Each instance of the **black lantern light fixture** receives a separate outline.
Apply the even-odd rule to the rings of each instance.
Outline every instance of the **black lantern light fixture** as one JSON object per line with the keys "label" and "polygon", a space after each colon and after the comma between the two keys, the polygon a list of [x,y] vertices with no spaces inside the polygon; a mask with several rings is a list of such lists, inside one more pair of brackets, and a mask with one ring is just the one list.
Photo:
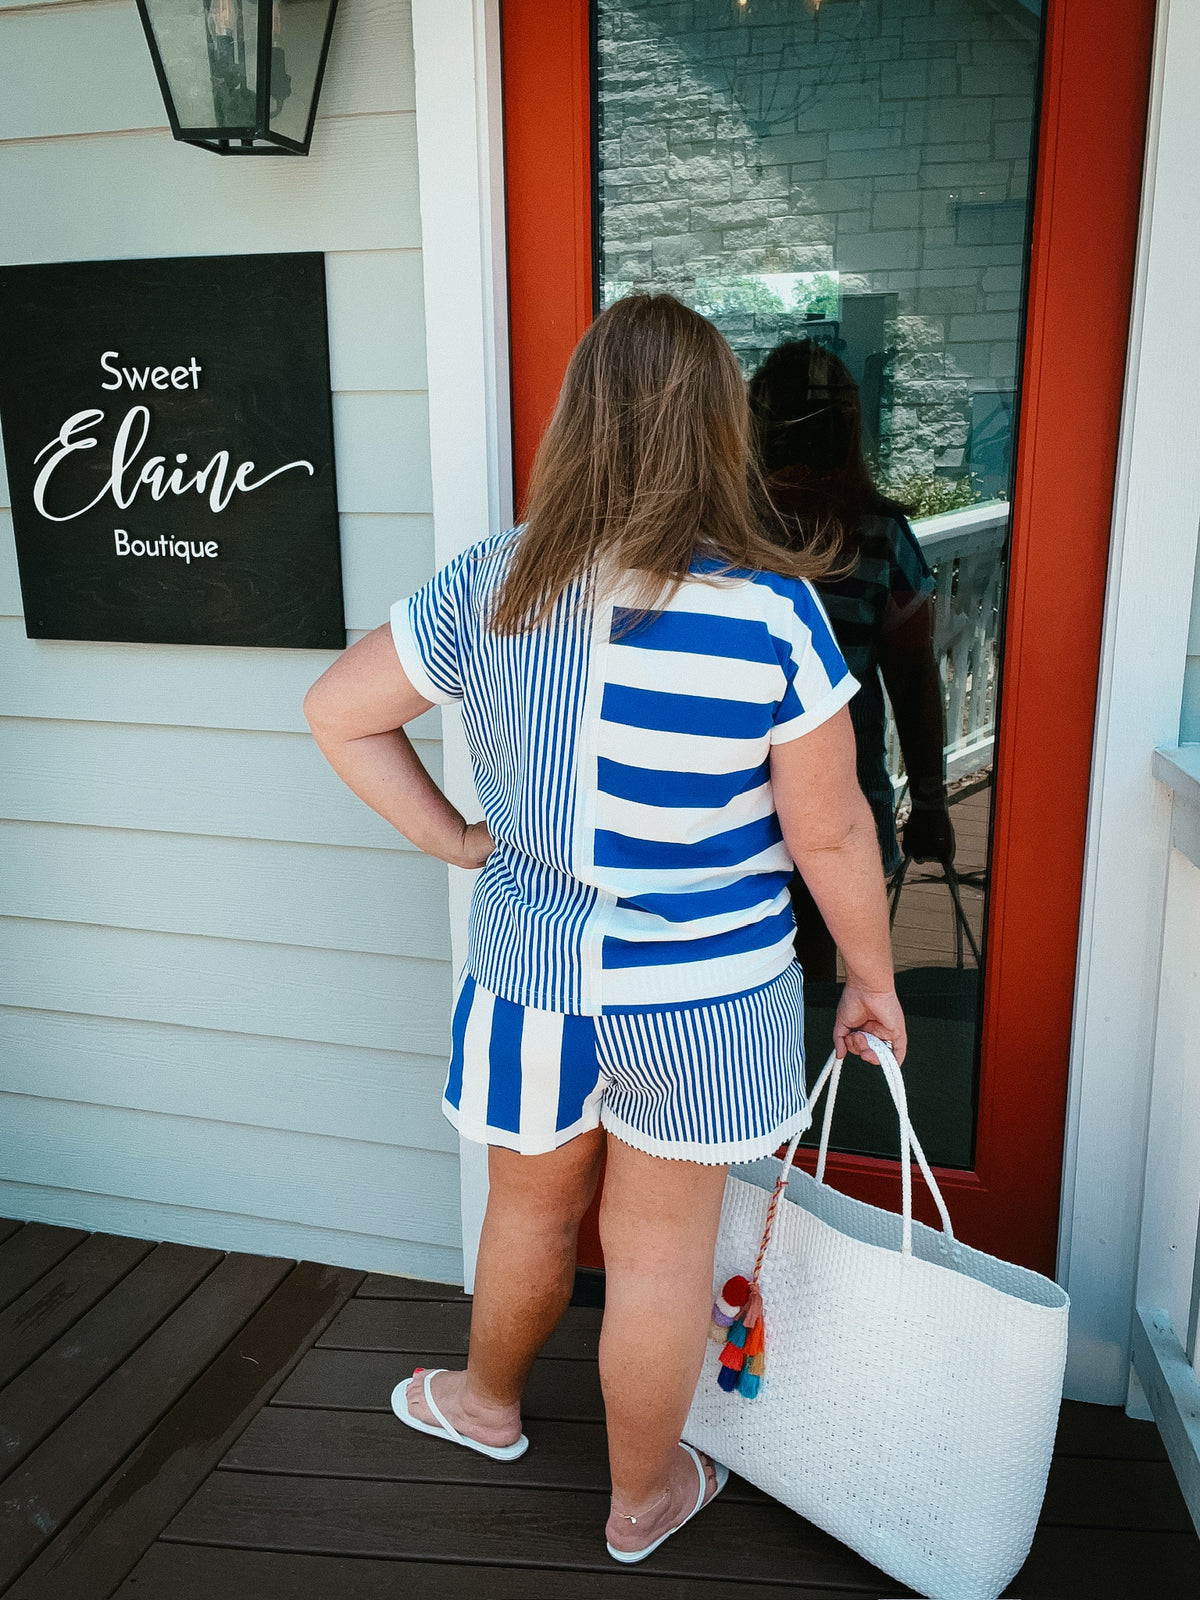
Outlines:
{"label": "black lantern light fixture", "polygon": [[338,0],[136,0],[175,139],[228,155],[307,155]]}

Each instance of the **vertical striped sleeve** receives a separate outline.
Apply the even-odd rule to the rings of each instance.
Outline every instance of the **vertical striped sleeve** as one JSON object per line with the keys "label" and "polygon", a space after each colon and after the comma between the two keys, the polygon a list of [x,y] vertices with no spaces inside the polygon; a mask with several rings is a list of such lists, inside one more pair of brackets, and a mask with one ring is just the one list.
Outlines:
{"label": "vertical striped sleeve", "polygon": [[434,704],[454,703],[463,699],[463,660],[466,568],[464,555],[459,555],[414,594],[393,604],[390,615],[391,634],[401,665],[415,689]]}

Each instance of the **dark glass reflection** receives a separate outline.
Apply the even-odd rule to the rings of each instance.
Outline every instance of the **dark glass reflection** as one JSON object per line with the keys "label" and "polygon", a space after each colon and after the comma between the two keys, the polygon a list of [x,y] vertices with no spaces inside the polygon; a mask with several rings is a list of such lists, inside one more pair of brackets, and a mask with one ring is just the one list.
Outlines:
{"label": "dark glass reflection", "polygon": [[[862,691],[853,704],[861,783],[871,803],[894,896],[893,948],[911,1031],[909,1091],[914,1123],[931,1160],[969,1167],[974,1143],[980,950],[985,918],[993,763],[1032,135],[1038,73],[1041,0],[598,0],[597,12],[598,284],[603,304],[635,289],[669,290],[713,320],[733,345],[750,383],[776,505],[795,538],[820,510],[840,519],[848,569],[821,590]],[[837,954],[801,884],[795,895],[809,994],[809,1051],[814,1064],[828,1051]],[[838,1099],[837,1147],[894,1154],[895,1117],[878,1073],[856,1070]]]}

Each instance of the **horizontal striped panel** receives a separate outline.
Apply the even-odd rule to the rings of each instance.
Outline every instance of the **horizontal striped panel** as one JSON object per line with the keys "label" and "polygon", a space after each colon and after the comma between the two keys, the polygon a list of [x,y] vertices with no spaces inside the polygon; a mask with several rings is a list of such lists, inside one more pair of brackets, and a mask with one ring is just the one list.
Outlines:
{"label": "horizontal striped panel", "polygon": [[597,763],[597,787],[601,794],[630,801],[646,807],[695,808],[724,806],[738,796],[770,782],[769,762],[763,762],[747,770],[712,774],[637,767],[600,757]]}
{"label": "horizontal striped panel", "polygon": [[780,658],[766,624],[760,619],[725,615],[708,610],[679,609],[655,614],[652,620],[630,629],[629,624],[639,613],[620,607],[614,607],[612,632],[614,645],[635,649],[734,659],[778,668]]}
{"label": "horizontal striped panel", "polygon": [[663,650],[614,650],[608,652],[608,681],[634,690],[655,691],[670,686],[696,697],[705,697],[724,704],[733,684],[740,691],[738,701],[774,705],[780,700],[786,681],[780,662],[734,661],[721,655],[692,656],[682,652]]}
{"label": "horizontal striped panel", "polygon": [[457,1139],[439,1109],[446,1064],[443,1057],[271,1038],[129,1020],[0,1007],[0,1090],[217,1121],[232,1121],[319,1135],[457,1153]]}
{"label": "horizontal striped panel", "polygon": [[723,865],[719,864],[698,868],[687,866],[659,867],[650,877],[644,867],[630,868],[608,867],[603,873],[606,885],[619,901],[652,893],[670,895],[719,890],[735,883],[742,877],[793,872],[794,866],[785,842],[781,840],[746,861]]}
{"label": "horizontal striped panel", "polygon": [[764,904],[777,898],[789,883],[792,873],[789,869],[741,875],[720,888],[700,889],[676,893],[646,892],[618,899],[616,908],[636,910],[671,923],[688,922],[715,917]]}
{"label": "horizontal striped panel", "polygon": [[125,1199],[119,1196],[82,1192],[44,1185],[0,1181],[0,1210],[6,1215],[57,1225],[219,1249],[275,1255],[286,1259],[319,1261],[362,1270],[392,1273],[454,1285],[463,1283],[462,1253],[459,1248],[354,1231],[311,1227],[255,1217],[240,1217],[228,1212]]}
{"label": "horizontal striped panel", "polygon": [[610,723],[653,731],[681,734],[708,739],[740,739],[762,738],[772,724],[774,705],[628,687],[611,681],[605,685],[601,713],[602,719]]}
{"label": "horizontal striped panel", "polygon": [[[331,651],[29,640],[19,619],[0,619],[0,715],[41,718],[293,732],[308,732],[300,707],[307,689],[337,656]],[[407,726],[412,738],[440,738],[440,712],[435,708]]]}
{"label": "horizontal striped panel", "polygon": [[772,916],[716,934],[682,940],[651,942],[606,936],[603,941],[602,959],[606,969],[666,966],[710,961],[776,946],[783,940],[792,938],[795,926],[794,917],[789,903]]}
{"label": "horizontal striped panel", "polygon": [[447,1056],[451,979],[449,964],[368,954],[0,917],[0,1003],[24,1008],[153,1021],[215,1030]]}
{"label": "horizontal striped panel", "polygon": [[223,159],[172,140],[166,132],[150,131],[0,143],[0,190],[5,196],[5,216],[21,220],[6,230],[5,255],[8,263],[287,251],[418,248],[420,241],[414,114],[405,112],[321,119],[307,159]]}
{"label": "horizontal striped panel", "polygon": [[704,774],[723,774],[733,770],[748,770],[761,764],[767,749],[763,736],[748,737],[740,740],[722,739],[697,739],[693,734],[680,734],[600,721],[596,736],[599,757],[635,767],[667,769]]}
{"label": "horizontal striped panel", "polygon": [[[0,18],[0,139],[24,139],[143,128],[167,130],[167,118],[144,33],[133,4],[92,0],[86,5],[48,6]],[[404,0],[340,0],[319,108],[323,116],[415,109],[410,9]]]}
{"label": "horizontal striped panel", "polygon": [[791,930],[777,944],[755,951],[716,957],[704,962],[689,962],[604,969],[604,1013],[620,1012],[737,995],[773,980],[795,960]]}
{"label": "horizontal striped panel", "polygon": [[220,1123],[6,1093],[0,1099],[5,1136],[0,1152],[0,1179],[11,1183],[40,1184],[136,1200],[237,1213],[314,1227],[419,1237],[447,1247],[459,1244],[458,1161],[444,1153],[406,1149],[402,1160],[393,1146],[254,1127],[228,1121]]}
{"label": "horizontal striped panel", "polygon": [[[746,885],[745,898],[731,896],[726,909],[706,911],[690,907],[681,914],[668,918],[647,911],[626,901],[619,901],[609,911],[604,923],[605,935],[625,941],[650,942],[657,940],[695,940],[719,934],[752,921],[747,912],[754,909],[763,918],[787,908],[789,901],[786,883],[781,887],[778,881],[784,874],[754,874],[731,886]],[[679,901],[720,897],[720,891],[700,891],[691,896],[645,896],[640,898]]]}
{"label": "horizontal striped panel", "polygon": [[[392,850],[413,850],[413,846],[347,789],[331,770],[309,735],[10,718],[0,718],[0,818],[202,835],[215,835]],[[414,747],[436,781],[441,777],[441,743],[421,741]]]}
{"label": "horizontal striped panel", "polygon": [[594,808],[597,829],[649,841],[664,839],[675,845],[701,844],[719,835],[728,835],[774,812],[774,797],[770,783],[760,783],[757,787],[741,792],[720,807],[672,808],[644,804],[601,793]]}
{"label": "horizontal striped panel", "polygon": [[680,843],[626,836],[597,828],[595,838],[595,859],[598,866],[654,872],[676,868],[694,873],[708,867],[739,867],[751,871],[749,864],[754,858],[781,841],[782,835],[777,818],[772,810],[768,815],[740,827],[721,832],[704,839]]}
{"label": "horizontal striped panel", "polygon": [[350,950],[433,961],[449,959],[447,866],[417,851],[380,852],[280,842],[25,822],[0,824],[0,856],[4,861],[4,911],[11,916],[326,949]]}
{"label": "horizontal striped panel", "polygon": [[[431,577],[434,566],[432,518],[425,514],[369,514],[345,513],[339,519],[346,621],[348,629],[367,631],[386,623],[391,602],[414,591]],[[0,617],[22,617],[23,608],[11,515],[8,510],[0,510]]]}

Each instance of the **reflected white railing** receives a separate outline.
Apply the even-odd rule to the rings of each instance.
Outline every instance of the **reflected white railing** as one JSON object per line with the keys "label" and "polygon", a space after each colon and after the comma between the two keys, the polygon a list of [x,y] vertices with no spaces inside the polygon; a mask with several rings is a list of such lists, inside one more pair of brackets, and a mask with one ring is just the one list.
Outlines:
{"label": "reflected white railing", "polygon": [[[1009,501],[995,500],[912,522],[913,530],[936,580],[933,646],[943,687],[946,727],[945,759],[947,783],[992,764],[999,669],[1003,564],[1001,558],[1007,536],[1010,513]],[[889,767],[897,790],[903,787],[903,764],[896,731],[889,712],[887,736]]]}

